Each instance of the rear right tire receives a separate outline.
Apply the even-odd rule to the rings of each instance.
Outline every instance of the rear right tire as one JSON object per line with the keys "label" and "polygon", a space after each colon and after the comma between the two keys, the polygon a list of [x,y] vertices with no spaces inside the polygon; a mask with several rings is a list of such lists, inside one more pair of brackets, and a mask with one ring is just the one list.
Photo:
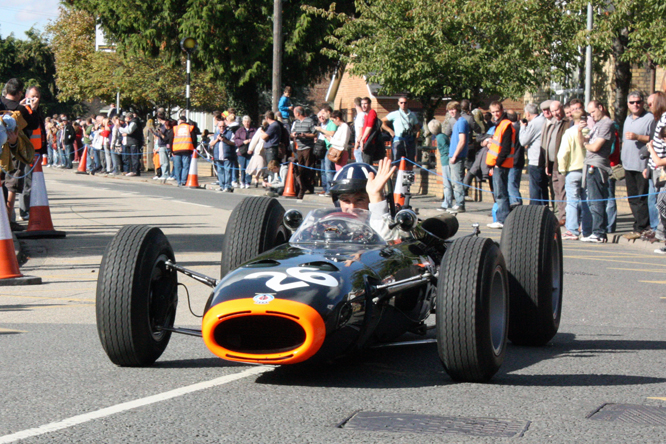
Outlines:
{"label": "rear right tire", "polygon": [[222,248],[221,263],[221,278],[241,265],[262,253],[288,241],[290,236],[289,232],[283,224],[283,219],[285,211],[281,204],[274,198],[262,197],[250,197],[243,200],[233,211],[227,225]]}

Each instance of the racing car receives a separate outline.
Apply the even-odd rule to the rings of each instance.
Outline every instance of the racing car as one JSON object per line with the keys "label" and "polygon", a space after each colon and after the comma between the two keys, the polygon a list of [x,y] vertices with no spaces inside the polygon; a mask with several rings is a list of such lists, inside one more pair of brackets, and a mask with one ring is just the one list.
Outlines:
{"label": "racing car", "polygon": [[[508,340],[515,344],[537,346],[548,344],[559,328],[562,304],[562,243],[558,221],[546,206],[523,206],[513,209],[505,223],[500,243],[481,236],[477,225],[472,234],[456,238],[458,220],[450,213],[422,220],[409,208],[400,210],[392,218],[392,226],[401,229],[402,237],[387,242],[371,226],[369,213],[363,210],[317,209],[305,215],[296,210],[286,211],[275,198],[251,197],[244,199],[232,212],[222,244],[220,280],[179,266],[168,240],[159,228],[140,225],[125,226],[113,237],[104,254],[97,283],[96,306],[97,326],[101,343],[111,361],[120,366],[150,366],[161,356],[174,332],[201,337],[210,351],[224,360],[258,364],[283,365],[323,362],[370,347],[401,343],[400,338],[410,332],[424,337],[408,343],[435,342],[445,370],[455,381],[482,382],[490,380],[503,363]],[[178,300],[179,272],[213,288],[205,306],[201,330],[174,326]],[[429,329],[436,328],[436,339],[425,337]],[[425,322],[434,313],[435,327]]]}

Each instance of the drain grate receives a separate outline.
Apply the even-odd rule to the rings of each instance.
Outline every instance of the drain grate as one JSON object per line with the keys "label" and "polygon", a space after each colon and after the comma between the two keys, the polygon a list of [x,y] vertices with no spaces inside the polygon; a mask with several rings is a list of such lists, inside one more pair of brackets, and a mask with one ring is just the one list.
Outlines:
{"label": "drain grate", "polygon": [[356,412],[338,427],[353,430],[384,432],[393,432],[427,434],[457,434],[474,436],[497,437],[503,437],[508,438],[522,436],[529,426],[531,422],[501,419],[454,417],[380,412]]}
{"label": "drain grate", "polygon": [[608,403],[603,405],[586,417],[595,420],[617,422],[628,424],[660,426],[666,426],[666,408],[649,406],[622,404],[614,404]]}

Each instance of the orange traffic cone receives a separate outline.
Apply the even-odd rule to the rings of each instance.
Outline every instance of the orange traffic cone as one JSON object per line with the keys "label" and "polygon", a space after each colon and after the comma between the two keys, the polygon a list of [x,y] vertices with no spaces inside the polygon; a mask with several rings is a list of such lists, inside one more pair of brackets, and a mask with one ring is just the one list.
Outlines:
{"label": "orange traffic cone", "polygon": [[294,179],[293,162],[290,162],[287,176],[285,181],[285,185],[283,193],[283,197],[297,197],[295,190],[294,183]]}
{"label": "orange traffic cone", "polygon": [[31,276],[24,276],[20,271],[14,243],[7,215],[7,209],[5,203],[4,196],[0,195],[0,286],[42,284],[41,277]]}
{"label": "orange traffic cone", "polygon": [[396,208],[404,206],[405,201],[405,194],[407,191],[404,185],[405,173],[407,170],[405,157],[402,157],[399,165],[399,169],[397,173],[396,180],[393,197],[394,203]]}
{"label": "orange traffic cone", "polygon": [[48,165],[48,158],[46,154],[43,154],[42,157],[42,166],[44,166]]}
{"label": "orange traffic cone", "polygon": [[187,181],[185,186],[191,188],[200,188],[198,177],[198,160],[197,162],[198,157],[197,150],[194,150],[191,160]]}
{"label": "orange traffic cone", "polygon": [[16,238],[62,238],[66,237],[66,233],[62,231],[55,231],[51,217],[43,170],[40,162],[36,162],[35,167],[32,173],[32,188],[30,200],[30,207],[28,227],[26,231],[16,233]]}
{"label": "orange traffic cone", "polygon": [[[84,149],[83,154],[80,159],[79,164],[77,171],[74,172],[77,174],[87,174],[87,169],[88,149],[88,145],[86,145]],[[41,167],[40,170],[41,172]]]}

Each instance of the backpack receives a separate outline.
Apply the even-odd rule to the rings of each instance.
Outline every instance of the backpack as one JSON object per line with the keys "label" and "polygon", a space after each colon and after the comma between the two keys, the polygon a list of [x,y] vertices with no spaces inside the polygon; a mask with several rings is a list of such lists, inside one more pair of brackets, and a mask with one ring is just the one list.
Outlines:
{"label": "backpack", "polygon": [[382,122],[379,118],[376,118],[373,126],[364,145],[363,152],[368,155],[372,155],[373,160],[377,160],[382,159],[385,155],[382,136],[381,132]]}

